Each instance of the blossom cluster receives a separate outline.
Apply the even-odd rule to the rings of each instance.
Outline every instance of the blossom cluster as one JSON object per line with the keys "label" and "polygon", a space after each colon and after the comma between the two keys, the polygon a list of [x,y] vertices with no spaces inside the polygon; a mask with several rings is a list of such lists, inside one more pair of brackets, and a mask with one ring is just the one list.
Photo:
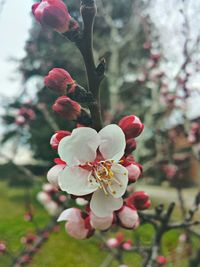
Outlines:
{"label": "blossom cluster", "polygon": [[37,194],[37,199],[44,207],[48,213],[52,216],[56,216],[61,212],[63,205],[63,203],[67,201],[67,197],[59,192],[57,188],[50,184],[44,184],[42,189],[43,189],[42,191]]}
{"label": "blossom cluster", "polygon": [[[139,224],[138,210],[149,209],[150,203],[148,195],[143,192],[136,192],[129,196],[127,189],[128,185],[135,182],[141,177],[142,171],[142,166],[136,162],[132,154],[136,147],[136,138],[142,133],[144,126],[138,117],[134,115],[126,116],[120,120],[118,124],[110,124],[98,131],[93,128],[90,108],[96,101],[92,93],[78,84],[65,69],[59,68],[53,68],[44,79],[45,86],[59,95],[52,107],[57,114],[65,119],[76,123],[76,128],[71,132],[64,130],[59,130],[55,132],[50,141],[53,150],[57,150],[59,157],[55,159],[56,165],[51,168],[47,174],[47,178],[50,184],[58,190],[64,191],[73,199],[85,200],[84,207],[80,208],[74,207],[64,210],[59,217],[57,221],[67,221],[65,227],[68,233],[72,236],[79,239],[83,239],[91,236],[95,230],[107,230],[113,225],[119,225],[128,229],[135,229]],[[78,24],[70,15],[67,8],[63,2],[59,0],[43,0],[39,3],[34,4],[32,9],[35,17],[43,26],[47,26],[63,34],[79,30]],[[38,198],[54,216],[57,212],[57,208],[54,214],[53,208],[48,207],[55,204],[50,197],[51,194],[45,190],[39,194]]]}
{"label": "blossom cluster", "polygon": [[[130,197],[124,198],[128,185],[137,181],[142,173],[142,166],[136,162],[131,153],[136,149],[136,142],[135,138],[140,135],[144,127],[139,118],[133,115],[123,117],[119,122],[118,125],[114,124],[108,125],[98,132],[87,125],[77,123],[77,128],[71,132],[64,130],[56,131],[50,141],[52,149],[57,150],[59,157],[55,159],[56,165],[49,170],[47,176],[48,182],[58,189],[66,192],[73,198],[80,198],[85,199],[88,203],[84,210],[73,208],[65,210],[59,217],[59,221],[67,220],[66,229],[71,236],[82,239],[90,236],[94,233],[94,229],[102,230],[106,230],[114,224],[117,224],[129,229],[134,229],[139,223],[139,219],[137,209],[144,209],[150,206],[149,197],[143,192],[135,193]],[[61,116],[68,120],[78,121],[81,111],[81,103],[70,98],[67,94],[73,92],[73,96],[76,96],[76,90],[79,90],[79,100],[83,96],[87,99],[86,94],[80,94],[80,86],[72,79],[70,74],[65,70],[56,68],[50,71],[44,80],[46,86],[61,95],[55,102],[52,108]]]}
{"label": "blossom cluster", "polygon": [[78,127],[71,132],[63,130],[55,133],[51,138],[50,143],[53,149],[57,150],[60,157],[55,159],[56,165],[51,168],[48,173],[47,178],[49,182],[60,190],[67,192],[73,198],[84,199],[86,200],[84,209],[80,209],[75,207],[63,211],[59,217],[58,221],[66,220],[67,222],[65,226],[68,233],[75,238],[83,239],[91,236],[96,229],[101,230],[107,230],[113,225],[119,225],[127,229],[135,229],[139,224],[139,219],[137,211],[150,208],[150,201],[148,195],[144,192],[136,192],[129,196],[125,196],[128,185],[137,181],[141,175],[142,171],[141,165],[135,161],[131,153],[136,149],[136,143],[135,138],[140,135],[143,129],[143,125],[137,116],[127,116],[121,119],[118,125],[114,124],[108,125],[98,132],[91,128],[78,125]]}
{"label": "blossom cluster", "polygon": [[28,124],[35,119],[35,111],[34,113],[33,109],[25,107],[21,107],[21,108],[17,110],[17,115],[15,119],[15,123],[20,126],[23,126]]}

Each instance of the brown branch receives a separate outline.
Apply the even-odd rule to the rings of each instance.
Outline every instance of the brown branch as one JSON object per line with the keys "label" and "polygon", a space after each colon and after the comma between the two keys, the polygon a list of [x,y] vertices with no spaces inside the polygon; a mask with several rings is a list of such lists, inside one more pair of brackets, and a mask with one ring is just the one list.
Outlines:
{"label": "brown branch", "polygon": [[12,264],[12,267],[17,267],[22,266],[23,262],[23,256],[27,256],[31,259],[37,251],[46,240],[47,238],[45,234],[46,231],[51,232],[56,225],[57,223],[57,218],[53,218],[49,224],[40,231],[40,233],[38,233],[38,236],[36,240],[32,246],[23,250],[22,251],[14,260]]}
{"label": "brown branch", "polygon": [[[84,26],[83,33],[82,37],[76,44],[80,51],[83,57],[84,63],[86,68],[88,84],[89,91],[93,94],[95,101],[89,105],[89,107],[91,114],[93,126],[98,132],[102,127],[101,111],[100,104],[100,91],[99,86],[104,77],[104,72],[105,70],[104,65],[104,61],[100,62],[100,65],[96,67],[94,59],[93,48],[93,31],[94,21],[97,11],[97,9],[95,1],[89,0],[83,0],[81,3],[81,8],[80,8]],[[100,71],[100,67],[102,64],[102,70]]]}

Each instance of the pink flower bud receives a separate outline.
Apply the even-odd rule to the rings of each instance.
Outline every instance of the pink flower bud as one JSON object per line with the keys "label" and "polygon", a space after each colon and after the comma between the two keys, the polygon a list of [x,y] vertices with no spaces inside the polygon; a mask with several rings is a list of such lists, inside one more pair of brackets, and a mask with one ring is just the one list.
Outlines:
{"label": "pink flower bud", "polygon": [[98,217],[94,214],[91,211],[90,218],[90,222],[93,228],[100,230],[106,230],[112,226],[113,220],[113,214],[109,215],[111,216],[103,217]]}
{"label": "pink flower bud", "polygon": [[32,109],[23,107],[24,108],[20,108],[18,112],[18,116],[19,115],[23,116],[26,120],[34,120],[35,118],[35,113]]}
{"label": "pink flower bud", "polygon": [[163,265],[167,263],[167,260],[164,256],[160,255],[161,256],[157,256],[156,261],[159,265]]}
{"label": "pink flower bud", "polygon": [[27,221],[27,222],[32,220],[33,216],[31,212],[28,212],[24,214],[24,220]]}
{"label": "pink flower bud", "polygon": [[20,115],[16,117],[15,122],[18,126],[21,126],[26,124],[26,121],[24,117]]}
{"label": "pink flower bud", "polygon": [[142,173],[140,165],[134,162],[132,163],[125,168],[128,170],[128,174],[129,182],[133,182],[132,183],[137,181],[141,174]]}
{"label": "pink flower bud", "polygon": [[78,23],[72,18],[68,12],[67,8],[63,1],[59,0],[43,0],[39,3],[35,3],[32,7],[32,11],[37,21],[41,23],[41,25],[50,27],[51,28],[58,32],[63,33],[68,32],[69,30],[78,28]]}
{"label": "pink flower bud", "polygon": [[115,238],[111,238],[107,240],[106,245],[110,248],[118,248],[120,245],[119,241]]}
{"label": "pink flower bud", "polygon": [[6,252],[6,246],[4,242],[2,241],[0,241],[0,254],[2,254]]}
{"label": "pink flower bud", "polygon": [[67,196],[63,195],[60,195],[59,197],[59,201],[63,203],[63,202],[67,201]]}
{"label": "pink flower bud", "polygon": [[139,218],[138,214],[136,210],[127,206],[123,206],[123,207],[118,213],[117,211],[117,216],[119,220],[121,226],[127,229],[135,229],[138,224]]}
{"label": "pink flower bud", "polygon": [[147,41],[143,44],[143,48],[146,49],[150,49],[151,47],[151,43]]}
{"label": "pink flower bud", "polygon": [[135,150],[137,145],[135,139],[133,138],[129,138],[131,139],[127,139],[126,142],[125,155],[129,155],[130,154]]}
{"label": "pink flower bud", "polygon": [[31,259],[29,255],[22,255],[21,258],[21,264],[28,264],[26,263],[30,262]]}
{"label": "pink flower bud", "polygon": [[37,195],[37,199],[40,203],[44,205],[44,204],[48,203],[51,199],[49,195],[47,193],[43,192],[39,192]]}
{"label": "pink flower bud", "polygon": [[36,235],[30,233],[26,236],[21,238],[21,243],[24,244],[30,244],[34,243],[37,238]]}
{"label": "pink flower bud", "polygon": [[149,195],[142,191],[138,192],[136,192],[134,193],[125,200],[126,204],[130,207],[134,207],[138,210],[143,210],[147,209],[151,206],[151,202],[149,198]]}
{"label": "pink flower bud", "polygon": [[125,241],[122,246],[123,249],[128,251],[131,250],[133,245],[131,240],[127,240],[129,241]]}
{"label": "pink flower bud", "polygon": [[42,188],[44,192],[48,194],[49,195],[53,194],[58,191],[56,187],[49,183],[44,183],[46,184],[43,184]]}
{"label": "pink flower bud", "polygon": [[61,139],[67,136],[70,136],[71,134],[72,133],[68,131],[64,131],[60,130],[62,131],[57,131],[52,137],[50,141],[50,146],[51,144],[52,149],[57,149],[60,141],[61,141]]}
{"label": "pink flower bud", "polygon": [[71,89],[75,87],[76,85],[76,83],[75,82],[67,71],[61,68],[53,68],[44,79],[45,85],[47,87],[53,91],[54,91],[60,94],[66,94],[67,90],[67,89]]}
{"label": "pink flower bud", "polygon": [[172,164],[168,164],[163,166],[163,170],[167,177],[172,178],[175,176],[178,170],[178,167],[176,165]]}
{"label": "pink flower bud", "polygon": [[126,139],[133,138],[135,138],[140,135],[144,128],[144,126],[141,122],[139,118],[133,115],[129,115],[131,116],[126,116],[120,120],[118,125],[120,126],[124,133],[126,137]]}
{"label": "pink flower bud", "polygon": [[52,107],[54,111],[55,111],[60,115],[64,117],[68,120],[76,120],[79,116],[81,112],[81,106],[76,102],[70,99],[70,98],[66,96],[62,96],[58,98]]}

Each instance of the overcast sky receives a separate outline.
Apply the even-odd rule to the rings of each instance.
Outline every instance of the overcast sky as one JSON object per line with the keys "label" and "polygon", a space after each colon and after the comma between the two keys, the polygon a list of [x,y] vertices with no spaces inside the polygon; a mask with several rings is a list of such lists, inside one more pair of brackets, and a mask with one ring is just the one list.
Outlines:
{"label": "overcast sky", "polygon": [[12,95],[16,95],[20,88],[20,76],[16,72],[16,62],[10,62],[9,58],[14,58],[21,59],[24,55],[24,49],[25,41],[28,37],[28,30],[31,26],[31,16],[30,9],[31,11],[32,0],[6,0],[0,15],[0,30],[1,34],[0,51],[0,95],[4,95],[8,96]]}

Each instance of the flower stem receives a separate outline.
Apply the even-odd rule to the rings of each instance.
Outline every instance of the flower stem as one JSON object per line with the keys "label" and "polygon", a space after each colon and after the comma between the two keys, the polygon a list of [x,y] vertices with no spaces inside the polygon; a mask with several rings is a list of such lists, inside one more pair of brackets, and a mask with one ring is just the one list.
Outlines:
{"label": "flower stem", "polygon": [[[87,75],[88,87],[89,91],[93,94],[95,101],[89,105],[92,121],[93,126],[98,132],[102,127],[101,109],[100,102],[100,84],[104,77],[105,68],[101,68],[101,70],[99,73],[99,66],[96,67],[94,59],[93,48],[93,29],[94,21],[97,10],[96,6],[95,1],[83,1],[81,3],[81,13],[83,20],[84,25],[82,38],[77,41],[76,44],[82,54],[86,70]],[[104,64],[102,61],[100,64]]]}

